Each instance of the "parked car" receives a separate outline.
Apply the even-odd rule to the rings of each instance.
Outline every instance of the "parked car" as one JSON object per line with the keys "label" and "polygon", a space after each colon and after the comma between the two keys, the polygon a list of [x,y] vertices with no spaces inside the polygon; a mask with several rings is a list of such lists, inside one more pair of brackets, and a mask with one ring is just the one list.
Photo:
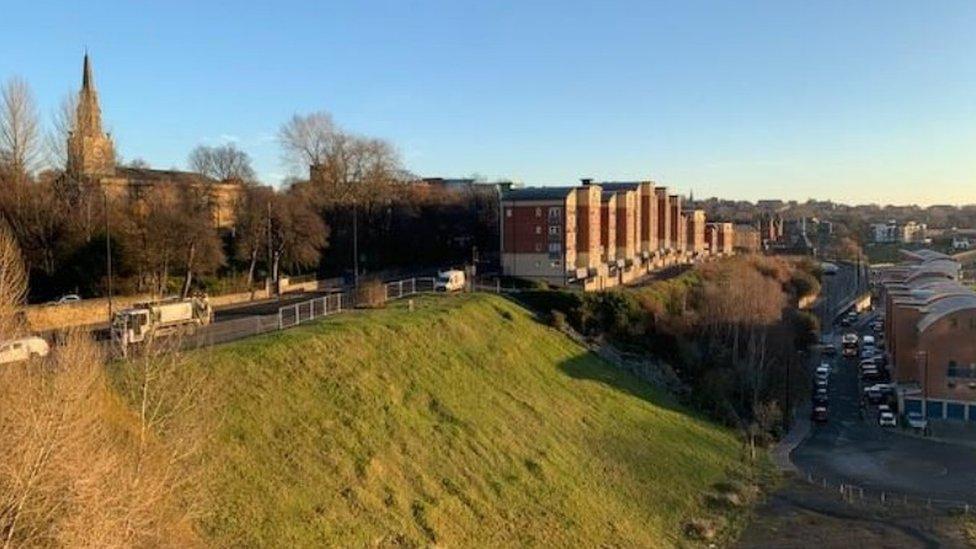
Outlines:
{"label": "parked car", "polygon": [[883,400],[883,396],[880,391],[874,390],[873,388],[869,388],[866,392],[866,396],[867,400],[870,404],[875,405],[880,404]]}
{"label": "parked car", "polygon": [[81,297],[76,294],[66,294],[55,300],[50,303],[53,305],[60,305],[78,302],[81,301]]}
{"label": "parked car", "polygon": [[878,410],[879,414],[883,414],[883,413],[887,412],[891,413],[892,411],[891,406],[885,403],[883,403],[878,405]]}
{"label": "parked car", "polygon": [[831,343],[822,345],[821,350],[822,354],[829,356],[833,356],[837,354],[837,349],[835,345]]}
{"label": "parked car", "polygon": [[910,412],[906,414],[906,419],[909,426],[915,429],[924,430],[927,428],[927,419],[924,418],[920,412]]}
{"label": "parked car", "polygon": [[826,406],[829,400],[826,394],[815,394],[812,399],[814,406],[820,405],[821,406]]}
{"label": "parked car", "polygon": [[18,339],[5,341],[0,344],[0,364],[4,364],[18,362],[30,359],[36,357],[43,357],[49,355],[49,344],[43,339],[36,336],[31,336]]}
{"label": "parked car", "polygon": [[879,425],[883,427],[893,427],[897,425],[897,423],[894,414],[889,411],[887,412],[882,412],[879,416]]}
{"label": "parked car", "polygon": [[812,413],[812,420],[818,423],[825,423],[828,418],[828,414],[826,406],[815,406]]}

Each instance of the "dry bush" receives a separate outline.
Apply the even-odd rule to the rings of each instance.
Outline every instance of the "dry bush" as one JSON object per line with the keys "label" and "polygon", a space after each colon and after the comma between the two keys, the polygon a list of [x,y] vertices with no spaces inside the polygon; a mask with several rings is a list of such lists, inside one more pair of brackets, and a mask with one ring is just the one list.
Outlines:
{"label": "dry bush", "polygon": [[152,420],[159,409],[159,399],[148,396],[157,392],[147,385],[144,411],[136,417],[110,387],[98,349],[81,335],[71,335],[65,346],[56,348],[46,360],[13,364],[0,371],[0,472],[0,537],[6,546],[96,546],[100,547],[197,545],[198,540],[191,524],[201,500],[191,492],[193,466],[199,436],[159,438]]}
{"label": "dry bush", "polygon": [[[134,414],[112,387],[103,361],[102,350],[81,333],[68,333],[62,345],[55,346],[47,358],[3,365],[0,371],[0,545],[4,547],[85,547],[186,546],[201,545],[192,524],[204,501],[193,487],[196,461],[207,427],[166,422],[177,415],[181,401],[167,380],[175,365],[162,361],[118,365],[139,372],[138,414]],[[0,307],[0,323],[9,324],[17,314],[16,304],[6,300]],[[0,265],[11,265],[11,250],[0,231]],[[17,289],[22,283],[4,272],[2,287]],[[4,291],[4,299],[18,296],[16,292]]]}
{"label": "dry bush", "polygon": [[383,306],[386,301],[386,286],[380,279],[369,279],[360,283],[359,287],[354,290],[354,301],[356,307],[367,308],[378,308]]}

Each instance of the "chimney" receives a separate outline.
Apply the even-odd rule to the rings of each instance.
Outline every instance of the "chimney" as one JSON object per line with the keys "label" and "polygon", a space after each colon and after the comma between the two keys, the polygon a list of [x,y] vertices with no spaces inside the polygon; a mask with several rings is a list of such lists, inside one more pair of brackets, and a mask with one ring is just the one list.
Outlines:
{"label": "chimney", "polygon": [[587,186],[591,185],[593,181],[593,179],[591,178],[582,178],[581,181],[582,185]]}

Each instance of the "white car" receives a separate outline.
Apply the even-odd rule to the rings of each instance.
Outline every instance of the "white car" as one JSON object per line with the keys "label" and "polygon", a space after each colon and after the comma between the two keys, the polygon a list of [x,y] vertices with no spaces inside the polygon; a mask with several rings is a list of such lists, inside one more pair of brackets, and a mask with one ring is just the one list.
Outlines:
{"label": "white car", "polygon": [[910,412],[906,415],[906,419],[910,427],[916,429],[923,430],[927,428],[927,419],[924,418],[921,413],[917,412]]}
{"label": "white car", "polygon": [[879,425],[883,427],[894,427],[897,423],[894,414],[890,412],[882,412],[879,417]]}
{"label": "white car", "polygon": [[62,296],[56,300],[51,302],[52,305],[61,305],[73,303],[81,301],[81,297],[76,294],[67,294]]}
{"label": "white car", "polygon": [[23,338],[14,340],[10,340],[0,343],[0,364],[13,363],[28,360],[35,357],[43,357],[49,355],[49,345],[43,338],[33,336]]}
{"label": "white car", "polygon": [[880,414],[891,413],[892,411],[889,405],[885,404],[880,404],[878,407],[878,411]]}

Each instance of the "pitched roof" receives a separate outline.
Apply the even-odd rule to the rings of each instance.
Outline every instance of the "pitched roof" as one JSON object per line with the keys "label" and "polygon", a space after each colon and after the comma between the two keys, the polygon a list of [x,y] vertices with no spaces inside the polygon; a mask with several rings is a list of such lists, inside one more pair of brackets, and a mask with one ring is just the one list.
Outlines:
{"label": "pitched roof", "polygon": [[146,168],[119,167],[115,170],[117,175],[133,181],[136,183],[154,183],[168,182],[178,184],[190,185],[211,184],[219,184],[219,181],[196,172],[181,171],[175,170],[162,170]]}
{"label": "pitched roof", "polygon": [[514,189],[504,192],[502,196],[503,200],[562,200],[578,187],[570,187],[564,186],[562,187],[530,187],[519,189]]}

